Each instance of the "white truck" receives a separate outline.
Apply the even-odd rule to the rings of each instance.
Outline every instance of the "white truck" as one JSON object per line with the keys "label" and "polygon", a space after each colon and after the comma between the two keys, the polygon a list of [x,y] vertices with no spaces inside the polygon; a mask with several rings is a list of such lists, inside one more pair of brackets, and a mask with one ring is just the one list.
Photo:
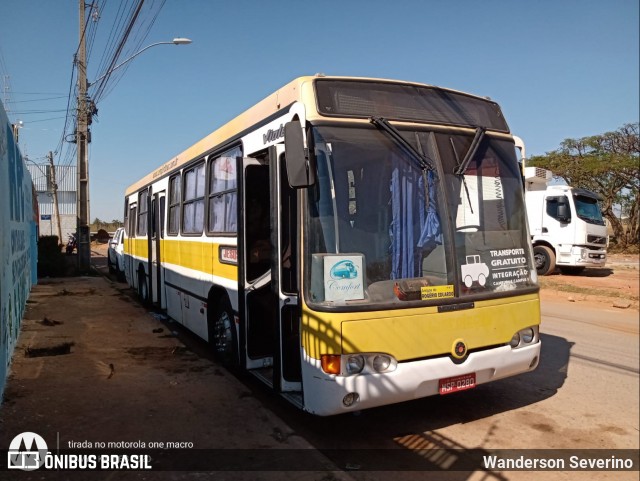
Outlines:
{"label": "white truck", "polygon": [[528,221],[536,267],[538,275],[547,275],[553,273],[557,265],[563,274],[573,274],[581,272],[585,267],[604,267],[606,262],[608,239],[607,227],[598,202],[598,195],[590,191],[565,185],[550,185],[553,175],[551,171],[535,167],[526,167],[524,143],[516,137],[516,147],[521,150],[525,190],[525,197]]}

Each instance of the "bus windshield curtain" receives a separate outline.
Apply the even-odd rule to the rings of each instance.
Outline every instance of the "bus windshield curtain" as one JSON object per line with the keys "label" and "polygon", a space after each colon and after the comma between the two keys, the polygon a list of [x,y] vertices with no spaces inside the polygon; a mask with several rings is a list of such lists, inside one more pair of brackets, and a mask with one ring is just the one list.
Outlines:
{"label": "bus windshield curtain", "polygon": [[[428,170],[424,176],[410,164],[394,156],[392,160],[393,168],[390,185],[392,212],[392,219],[389,231],[391,242],[390,248],[392,260],[391,279],[413,278],[422,276],[422,258],[429,253],[438,245],[442,244],[442,231],[440,221],[437,213],[435,172]],[[426,202],[426,192],[428,192],[428,202]],[[424,184],[426,177],[427,189]]]}

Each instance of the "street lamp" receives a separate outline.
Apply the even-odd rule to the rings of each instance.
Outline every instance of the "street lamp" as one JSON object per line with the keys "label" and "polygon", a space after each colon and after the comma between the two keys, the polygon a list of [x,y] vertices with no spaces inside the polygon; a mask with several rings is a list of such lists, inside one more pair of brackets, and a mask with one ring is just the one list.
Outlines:
{"label": "street lamp", "polygon": [[155,46],[167,44],[182,45],[193,43],[189,38],[176,37],[172,41],[158,42],[146,46],[106,72],[92,83],[88,83],[86,77],[86,44],[84,32],[85,25],[84,18],[84,0],[80,0],[80,45],[78,51],[78,93],[77,132],[76,136],[77,150],[77,175],[78,183],[77,214],[78,270],[82,273],[88,273],[90,266],[89,204],[88,145],[89,126],[92,114],[87,111],[87,88],[102,80],[116,70],[129,62],[145,51]]}
{"label": "street lamp", "polygon": [[179,45],[184,45],[192,43],[191,39],[181,37],[177,37],[171,41],[167,41],[157,42],[149,45],[143,48],[119,64],[112,68],[107,72],[92,82],[87,82],[87,87],[94,85],[104,78],[112,73],[117,69],[121,67],[126,64],[145,51],[155,46],[160,45],[170,44]]}

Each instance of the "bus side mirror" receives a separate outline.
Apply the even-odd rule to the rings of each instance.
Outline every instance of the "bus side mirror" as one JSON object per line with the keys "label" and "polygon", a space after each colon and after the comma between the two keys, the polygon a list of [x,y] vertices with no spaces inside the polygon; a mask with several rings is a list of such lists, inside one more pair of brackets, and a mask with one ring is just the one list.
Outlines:
{"label": "bus side mirror", "polygon": [[292,188],[302,188],[314,185],[316,181],[316,167],[311,155],[305,150],[301,123],[298,121],[291,121],[284,125],[285,143],[285,158],[288,181]]}

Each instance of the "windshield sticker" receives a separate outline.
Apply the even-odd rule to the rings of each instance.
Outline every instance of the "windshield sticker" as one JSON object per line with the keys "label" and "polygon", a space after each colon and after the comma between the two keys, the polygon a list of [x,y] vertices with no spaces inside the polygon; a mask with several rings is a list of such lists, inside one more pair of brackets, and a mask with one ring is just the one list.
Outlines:
{"label": "windshield sticker", "polygon": [[324,257],[324,288],[325,300],[332,301],[360,300],[364,299],[363,276],[363,255],[328,255]]}
{"label": "windshield sticker", "polygon": [[513,248],[509,249],[493,250],[489,251],[491,256],[491,278],[492,282],[496,287],[504,289],[513,289],[517,283],[525,283],[529,281],[529,271],[525,249],[521,248]]}
{"label": "windshield sticker", "polygon": [[474,282],[483,287],[485,286],[489,273],[489,268],[486,263],[482,262],[479,255],[468,255],[466,258],[466,264],[461,266],[461,275],[464,283],[467,288],[470,288]]}
{"label": "windshield sticker", "polygon": [[421,300],[428,300],[448,298],[454,298],[454,285],[440,285],[438,286],[425,286],[421,287]]}

